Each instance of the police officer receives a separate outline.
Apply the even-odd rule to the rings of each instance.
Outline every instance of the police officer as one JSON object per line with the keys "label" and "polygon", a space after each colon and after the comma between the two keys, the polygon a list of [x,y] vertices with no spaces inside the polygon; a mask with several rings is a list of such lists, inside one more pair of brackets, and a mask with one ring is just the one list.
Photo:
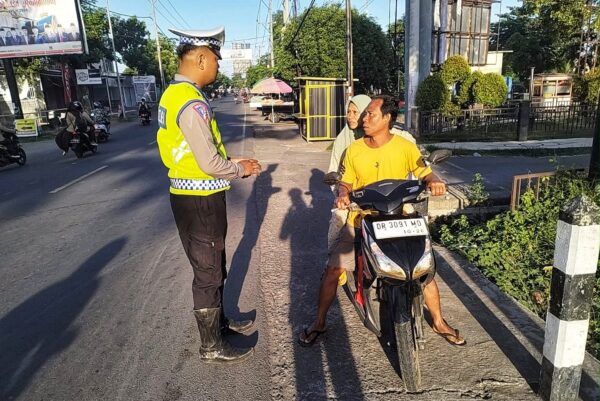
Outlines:
{"label": "police officer", "polygon": [[202,361],[221,363],[239,361],[252,355],[253,348],[237,348],[230,345],[223,336],[230,331],[241,332],[248,330],[254,321],[235,321],[225,318],[223,311],[223,289],[226,276],[225,259],[225,240],[227,224],[225,191],[229,190],[231,180],[260,174],[261,167],[257,160],[230,159],[222,142],[221,135],[212,110],[202,88],[215,81],[221,57],[220,48],[224,40],[224,27],[212,30],[194,31],[170,30],[181,38],[177,51],[180,69],[161,97],[158,112],[159,128],[157,138],[161,158],[169,171],[171,207],[184,249],[192,266],[194,275],[192,286],[194,312],[200,336],[200,357]]}

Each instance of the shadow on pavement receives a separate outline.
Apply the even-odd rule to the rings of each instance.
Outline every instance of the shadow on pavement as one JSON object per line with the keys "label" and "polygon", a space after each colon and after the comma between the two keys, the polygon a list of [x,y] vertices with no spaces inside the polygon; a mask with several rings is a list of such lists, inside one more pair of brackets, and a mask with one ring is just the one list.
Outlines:
{"label": "shadow on pavement", "polygon": [[97,290],[100,284],[99,274],[123,249],[127,241],[123,236],[110,242],[88,258],[84,263],[66,278],[38,292],[12,310],[0,320],[0,342],[2,349],[0,356],[0,399],[13,399],[18,397],[48,360],[69,347],[77,337],[79,329],[72,324],[82,312]]}
{"label": "shadow on pavement", "polygon": [[[323,340],[319,339],[310,349],[300,346],[296,337],[313,319],[316,310],[320,277],[325,266],[324,253],[326,245],[327,224],[322,223],[329,220],[332,197],[328,187],[322,183],[324,172],[313,168],[309,184],[312,204],[308,205],[304,201],[301,189],[295,188],[289,191],[292,204],[284,220],[280,234],[280,240],[290,240],[291,254],[291,264],[289,318],[291,325],[295,328],[294,337],[290,339],[294,350],[296,393],[295,400],[324,400],[328,399],[359,400],[365,399],[353,355],[349,345],[349,336],[341,309],[337,301],[332,304],[328,316],[328,339]],[[327,393],[328,384],[327,375],[330,379],[334,394]]]}
{"label": "shadow on pavement", "polygon": [[[457,273],[448,263],[450,261],[463,266],[464,262],[457,260],[451,253],[440,255],[438,252],[438,272],[444,281],[471,314],[483,328],[530,386],[536,394],[539,388],[540,361],[533,355],[529,351],[514,334]],[[539,327],[527,313],[516,308],[513,301],[503,294],[499,294],[506,299],[490,296],[496,307],[500,309],[535,347],[541,354],[543,346],[544,329]],[[579,395],[583,401],[596,401],[599,394],[599,389],[594,379],[583,371]],[[460,270],[477,284],[483,277],[479,272],[467,269]]]}
{"label": "shadow on pavement", "polygon": [[[281,191],[281,188],[272,186],[272,174],[277,168],[279,164],[271,164],[254,181],[251,193],[246,204],[246,219],[241,239],[235,252],[231,259],[230,267],[224,289],[224,303],[230,306],[225,308],[231,318],[248,319],[255,319],[255,311],[250,315],[242,315],[239,308],[239,301],[243,285],[250,266],[252,251],[255,247],[258,241],[258,237],[268,205],[268,200],[272,195]],[[261,202],[257,202],[257,192],[260,188],[261,194]]]}

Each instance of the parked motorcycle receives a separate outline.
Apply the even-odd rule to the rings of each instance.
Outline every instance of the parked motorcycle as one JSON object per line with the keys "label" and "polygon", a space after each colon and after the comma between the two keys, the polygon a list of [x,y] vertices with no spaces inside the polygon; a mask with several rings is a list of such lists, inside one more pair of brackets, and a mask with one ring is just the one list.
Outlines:
{"label": "parked motorcycle", "polygon": [[96,144],[92,144],[89,137],[83,137],[85,136],[76,130],[71,136],[69,140],[69,147],[75,154],[77,158],[83,158],[84,153],[89,151],[96,154],[98,146]]}
{"label": "parked motorcycle", "polygon": [[22,167],[26,162],[26,154],[24,150],[21,146],[19,142],[18,137],[13,133],[5,132],[1,132],[4,139],[0,141],[0,168],[10,164],[16,163]]}
{"label": "parked motorcycle", "polygon": [[[382,337],[382,327],[392,327],[403,380],[408,392],[418,392],[422,388],[418,352],[424,349],[423,320],[423,287],[433,279],[436,268],[428,225],[426,208],[427,196],[425,184],[419,180],[383,180],[351,192],[350,197],[351,202],[350,209],[360,213],[362,220],[357,240],[360,244],[356,251],[356,269],[352,272],[346,272],[343,288],[364,325],[378,337]],[[427,160],[429,164],[438,164],[452,155],[448,150],[439,150],[431,153]],[[336,185],[341,177],[338,173],[328,173],[324,180],[327,185]],[[388,319],[388,324],[380,319]]]}
{"label": "parked motorcycle", "polygon": [[142,126],[149,125],[151,120],[150,119],[150,113],[148,112],[141,112],[139,118],[140,118],[140,122]]}

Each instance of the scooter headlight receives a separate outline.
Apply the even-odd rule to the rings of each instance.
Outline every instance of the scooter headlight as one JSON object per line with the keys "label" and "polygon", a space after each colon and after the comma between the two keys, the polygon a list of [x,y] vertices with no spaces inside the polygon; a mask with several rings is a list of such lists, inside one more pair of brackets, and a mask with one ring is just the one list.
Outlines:
{"label": "scooter headlight", "polygon": [[432,272],[434,267],[434,261],[431,244],[428,237],[425,244],[425,251],[417,264],[413,269],[412,276],[413,280],[419,278],[427,274]]}
{"label": "scooter headlight", "polygon": [[383,276],[401,280],[406,280],[406,274],[404,270],[387,256],[384,253],[371,236],[366,231],[363,226],[363,236],[366,240],[369,249],[366,253],[370,261],[377,272]]}

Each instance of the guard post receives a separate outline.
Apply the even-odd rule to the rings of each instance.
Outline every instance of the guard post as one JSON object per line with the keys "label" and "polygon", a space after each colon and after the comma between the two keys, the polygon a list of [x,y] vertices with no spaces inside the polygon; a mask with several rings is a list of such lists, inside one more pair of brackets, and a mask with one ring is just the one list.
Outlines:
{"label": "guard post", "polygon": [[560,212],[555,243],[554,264],[552,272],[550,301],[546,321],[539,392],[544,401],[575,401],[578,395],[585,352],[587,334],[600,246],[600,210],[588,196],[583,195],[574,200]]}
{"label": "guard post", "polygon": [[317,77],[297,77],[300,91],[299,99],[300,113],[296,115],[302,137],[308,142],[313,141],[330,141],[335,139],[346,123],[345,96],[346,80],[344,79]]}

